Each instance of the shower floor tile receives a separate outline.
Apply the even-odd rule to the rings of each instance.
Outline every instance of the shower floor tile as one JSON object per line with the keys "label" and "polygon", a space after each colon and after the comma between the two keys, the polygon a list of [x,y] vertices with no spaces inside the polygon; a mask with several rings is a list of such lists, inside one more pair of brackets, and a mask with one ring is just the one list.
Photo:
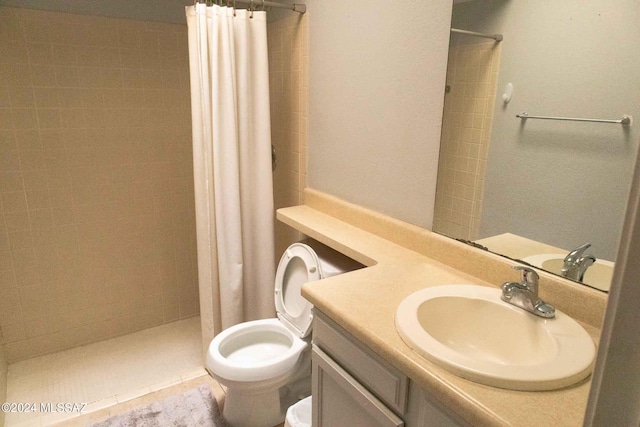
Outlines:
{"label": "shower floor tile", "polygon": [[7,402],[36,404],[36,412],[6,414],[5,427],[48,426],[80,414],[72,412],[41,412],[41,405],[51,403],[54,409],[58,403],[85,404],[83,414],[93,412],[172,386],[185,382],[206,374],[203,361],[199,316],[158,327],[64,351],[17,362],[9,365],[8,376]]}

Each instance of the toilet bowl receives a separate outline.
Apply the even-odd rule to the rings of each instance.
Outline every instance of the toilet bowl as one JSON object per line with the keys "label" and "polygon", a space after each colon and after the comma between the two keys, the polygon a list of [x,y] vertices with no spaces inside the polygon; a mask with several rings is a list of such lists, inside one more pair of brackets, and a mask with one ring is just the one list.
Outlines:
{"label": "toilet bowl", "polygon": [[229,424],[235,427],[270,427],[283,422],[287,408],[301,398],[310,395],[311,360],[310,355],[310,336],[312,324],[312,305],[300,295],[303,283],[325,278],[361,267],[358,263],[312,240],[307,240],[289,246],[280,260],[275,277],[274,294],[277,318],[250,321],[233,326],[223,331],[212,340],[207,353],[206,368],[214,378],[226,388],[226,396],[223,408],[223,416]]}

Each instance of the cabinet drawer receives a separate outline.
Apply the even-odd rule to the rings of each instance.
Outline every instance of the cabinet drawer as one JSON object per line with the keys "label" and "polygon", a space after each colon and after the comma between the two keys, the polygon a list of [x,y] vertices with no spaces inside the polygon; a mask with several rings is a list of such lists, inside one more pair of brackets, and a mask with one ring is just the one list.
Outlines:
{"label": "cabinet drawer", "polygon": [[408,380],[406,376],[368,349],[333,321],[315,310],[314,318],[313,343],[325,352],[334,360],[340,364],[347,372],[364,385],[376,396],[388,406],[400,415],[404,414],[407,402]]}
{"label": "cabinet drawer", "polygon": [[312,425],[319,427],[326,426],[335,427],[372,426],[389,427],[404,427],[404,422],[363,386],[320,349],[314,346],[312,354],[313,400]]}

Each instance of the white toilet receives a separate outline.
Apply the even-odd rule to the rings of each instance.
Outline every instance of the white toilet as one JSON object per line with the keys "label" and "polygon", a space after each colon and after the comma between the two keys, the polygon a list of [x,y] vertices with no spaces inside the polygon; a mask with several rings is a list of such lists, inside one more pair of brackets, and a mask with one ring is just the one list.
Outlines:
{"label": "white toilet", "polygon": [[223,416],[232,427],[270,427],[283,422],[288,407],[300,399],[310,395],[311,362],[310,357],[310,338],[312,319],[311,304],[301,296],[301,288],[304,283],[325,278],[362,267],[360,264],[311,239],[291,245],[284,253],[277,268],[274,293],[277,318],[259,320],[242,323],[224,330],[213,339],[209,347],[206,359],[206,367],[213,377],[227,388]]}

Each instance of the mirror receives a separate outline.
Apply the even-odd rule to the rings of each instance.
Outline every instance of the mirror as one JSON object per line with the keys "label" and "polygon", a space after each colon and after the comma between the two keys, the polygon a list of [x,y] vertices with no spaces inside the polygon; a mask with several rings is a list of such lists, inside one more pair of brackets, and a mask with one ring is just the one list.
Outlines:
{"label": "mirror", "polygon": [[[572,118],[619,119],[625,114],[640,119],[640,64],[634,51],[640,39],[637,29],[640,7],[636,0],[579,0],[528,2],[509,0],[473,0],[454,3],[452,27],[487,34],[503,34],[503,41],[452,33],[450,49],[433,231],[455,238],[473,241],[495,252],[559,274],[565,255],[586,242],[592,244],[583,255],[592,255],[598,260],[587,268],[582,283],[607,291],[618,246],[638,144],[638,123],[624,124],[516,118],[518,114]],[[509,101],[502,100],[510,82],[514,90]]]}

